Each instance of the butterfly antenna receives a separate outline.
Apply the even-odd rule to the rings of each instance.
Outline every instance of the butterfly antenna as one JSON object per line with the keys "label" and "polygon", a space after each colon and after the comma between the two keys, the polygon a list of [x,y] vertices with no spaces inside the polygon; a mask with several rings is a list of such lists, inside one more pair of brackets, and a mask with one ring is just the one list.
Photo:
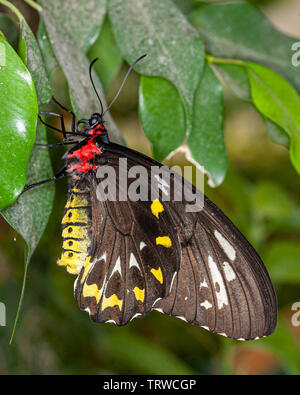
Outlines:
{"label": "butterfly antenna", "polygon": [[99,58],[95,58],[91,63],[89,67],[89,74],[92,85],[95,92],[97,96],[101,106],[101,117],[103,114],[103,105],[99,95],[96,89],[92,76],[92,68],[95,62],[98,61]]}
{"label": "butterfly antenna", "polygon": [[128,76],[135,65],[142,59],[148,55],[144,54],[134,61],[134,62],[130,67],[127,72],[119,89],[117,93],[112,101],[103,113],[103,115],[109,110],[118,97],[128,77]]}

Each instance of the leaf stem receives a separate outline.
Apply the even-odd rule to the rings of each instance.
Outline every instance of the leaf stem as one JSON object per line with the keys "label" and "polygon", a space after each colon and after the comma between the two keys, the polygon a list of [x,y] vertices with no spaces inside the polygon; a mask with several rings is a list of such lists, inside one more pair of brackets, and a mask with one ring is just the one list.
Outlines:
{"label": "leaf stem", "polygon": [[42,11],[42,7],[38,4],[35,2],[31,0],[24,0],[24,2],[25,2],[37,11],[40,12]]}
{"label": "leaf stem", "polygon": [[31,257],[29,254],[29,250],[28,252],[29,247],[27,245],[26,250],[27,250],[25,254],[26,254],[25,262],[24,273],[23,279],[21,292],[18,304],[17,312],[15,318],[12,333],[10,338],[9,345],[11,345],[13,340],[17,324],[19,317],[22,304],[24,296],[26,282],[28,265],[29,261]]}
{"label": "leaf stem", "polygon": [[242,60],[234,59],[218,58],[208,54],[205,55],[207,62],[213,64],[211,63],[226,64],[234,64],[239,65],[244,67],[248,64]]}
{"label": "leaf stem", "polygon": [[11,11],[13,11],[16,15],[19,20],[19,21],[21,24],[24,19],[24,18],[22,14],[11,2],[4,0],[0,0],[0,4],[1,4],[11,9]]}

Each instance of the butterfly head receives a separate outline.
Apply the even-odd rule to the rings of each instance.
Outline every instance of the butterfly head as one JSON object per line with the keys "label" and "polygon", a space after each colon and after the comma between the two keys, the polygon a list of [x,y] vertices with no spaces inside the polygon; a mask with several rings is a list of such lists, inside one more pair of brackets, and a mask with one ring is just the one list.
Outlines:
{"label": "butterfly head", "polygon": [[90,118],[88,122],[90,127],[93,128],[97,126],[98,125],[103,123],[103,120],[101,114],[97,113],[93,113]]}
{"label": "butterfly head", "polygon": [[104,124],[103,116],[99,113],[93,113],[88,121],[88,129],[87,133],[98,140],[100,142],[108,143],[108,134],[106,128]]}

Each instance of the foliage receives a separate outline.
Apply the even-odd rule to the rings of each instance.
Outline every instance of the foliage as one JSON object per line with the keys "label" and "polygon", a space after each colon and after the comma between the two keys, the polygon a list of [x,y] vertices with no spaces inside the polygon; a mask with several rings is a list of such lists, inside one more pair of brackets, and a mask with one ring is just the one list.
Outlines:
{"label": "foliage", "polygon": [[[15,373],[222,373],[234,371],[233,360],[240,351],[249,348],[267,350],[278,360],[277,372],[299,373],[299,336],[289,324],[291,303],[299,298],[299,260],[300,212],[298,195],[300,166],[299,70],[291,63],[293,38],[279,32],[255,6],[247,2],[211,4],[192,0],[94,0],[83,2],[78,0],[26,1],[38,11],[39,25],[35,35],[20,11],[7,1],[0,1],[12,14],[0,13],[0,63],[5,47],[7,66],[0,68],[0,97],[1,165],[0,206],[4,217],[16,231],[9,230],[9,237],[2,236],[4,257],[8,256],[12,262],[20,262],[21,236],[26,241],[25,274],[30,259],[36,249],[24,317],[14,345],[7,351],[4,342],[0,352],[0,371]],[[184,144],[187,155],[182,164],[189,159],[206,173],[209,186],[223,185],[216,190],[207,188],[207,192],[240,228],[263,256],[279,294],[280,316],[278,328],[273,336],[249,345],[223,339],[174,319],[154,313],[142,320],[135,320],[126,328],[92,325],[83,312],[79,312],[72,299],[70,277],[52,265],[61,245],[58,224],[66,195],[66,184],[62,183],[55,200],[52,184],[31,190],[17,199],[24,187],[27,167],[27,184],[52,176],[48,149],[36,146],[32,149],[35,136],[38,143],[47,143],[46,130],[37,120],[37,100],[40,110],[56,108],[50,101],[52,94],[64,97],[65,106],[71,105],[78,118],[85,117],[98,110],[99,104],[90,84],[88,73],[89,62],[96,57],[100,58],[95,68],[95,83],[104,104],[110,99],[124,70],[123,59],[129,64],[144,53],[148,55],[134,68],[141,76],[138,86],[129,80],[130,98],[138,99],[138,112],[143,131],[150,142],[154,159],[162,161]],[[293,169],[284,156],[279,162],[273,161],[270,171],[258,163],[248,165],[244,174],[227,152],[224,140],[224,116],[233,103],[238,107],[248,103],[263,117],[267,134],[271,141],[288,148]],[[2,282],[0,277],[1,300],[15,301],[16,288],[13,282]],[[124,137],[109,113],[106,120],[112,141],[124,144]],[[12,322],[16,303],[8,302],[8,322]],[[56,168],[63,151],[59,149],[51,156]],[[16,125],[16,113],[25,126],[26,134]],[[27,358],[25,343],[31,343],[32,361]],[[18,278],[22,276],[17,263],[13,268]],[[22,75],[18,87],[12,75]],[[16,236],[16,249],[7,241]],[[115,104],[112,109],[118,119],[118,108]],[[0,334],[5,343],[8,331]],[[263,143],[270,147],[272,143],[265,139]],[[229,88],[237,99],[227,94]],[[22,288],[22,296],[25,289],[25,275]],[[51,143],[56,137],[48,135]],[[39,349],[34,349],[33,338]],[[71,357],[75,362],[68,366]]]}

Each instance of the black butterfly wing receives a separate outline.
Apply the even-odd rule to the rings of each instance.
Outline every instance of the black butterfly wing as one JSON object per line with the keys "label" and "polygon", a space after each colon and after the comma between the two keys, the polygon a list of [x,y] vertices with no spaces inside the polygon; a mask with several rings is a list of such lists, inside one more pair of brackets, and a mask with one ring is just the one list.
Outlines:
{"label": "black butterfly wing", "polygon": [[[181,250],[175,225],[169,213],[157,202],[148,201],[140,202],[114,200],[101,201],[98,194],[104,191],[103,185],[95,175],[91,173],[89,182],[90,188],[91,222],[90,238],[91,242],[87,258],[75,283],[75,297],[80,308],[89,312],[92,320],[99,323],[110,322],[120,325],[124,325],[137,316],[141,317],[149,313],[156,301],[168,295],[172,281],[180,266]],[[113,159],[117,160],[116,170],[119,170],[118,156],[105,154],[101,159],[113,165]],[[80,182],[77,186],[80,190]]]}
{"label": "black butterfly wing", "polygon": [[[177,201],[163,202],[165,210],[171,218],[170,225],[175,223],[181,247],[181,260],[179,272],[173,270],[172,280],[167,296],[155,302],[153,308],[164,313],[182,318],[190,323],[201,326],[209,330],[231,338],[245,340],[254,339],[271,334],[276,327],[277,315],[277,306],[276,295],[265,267],[255,250],[221,210],[216,207],[211,201],[191,186],[191,190],[198,195],[199,199],[204,199],[204,205],[201,211],[195,212],[188,212],[185,205],[193,198],[187,197],[181,202]],[[105,149],[106,153],[118,157],[127,158],[132,165],[140,164],[149,169],[153,166],[159,166],[164,172],[168,172],[167,168],[155,161],[136,152],[114,144],[109,144]],[[172,174],[169,187],[170,195],[174,194],[174,180],[181,181],[181,176]],[[170,259],[166,264],[166,272],[172,263]],[[143,220],[141,216],[141,225]]]}

